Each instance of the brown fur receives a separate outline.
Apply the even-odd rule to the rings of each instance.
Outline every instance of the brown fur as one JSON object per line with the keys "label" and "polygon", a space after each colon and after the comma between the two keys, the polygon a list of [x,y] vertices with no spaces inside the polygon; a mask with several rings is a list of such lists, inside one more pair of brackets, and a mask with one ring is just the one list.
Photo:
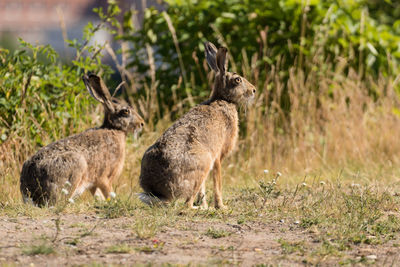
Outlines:
{"label": "brown fur", "polygon": [[[108,90],[101,79],[97,75],[90,74],[83,77],[84,82],[91,95],[98,101],[103,104],[105,112],[103,125],[52,143],[41,149],[23,164],[20,180],[20,189],[25,201],[32,200],[34,204],[41,206],[48,204],[55,204],[63,188],[71,191],[69,195],[71,199],[80,195],[84,190],[89,189],[92,194],[98,195],[102,198],[108,198],[112,193],[112,182],[122,171],[125,155],[125,140],[128,132],[139,132],[143,127],[144,123],[142,118],[128,104],[111,97]],[[71,188],[65,185],[67,181],[71,184]]]}
{"label": "brown fur", "polygon": [[199,199],[203,208],[208,208],[205,196],[205,181],[210,171],[214,169],[215,208],[223,208],[222,195],[221,161],[232,151],[237,141],[238,135],[238,118],[237,105],[247,102],[255,96],[255,87],[244,78],[234,73],[227,72],[227,48],[221,48],[217,51],[214,45],[209,42],[205,43],[207,60],[210,66],[216,73],[213,91],[209,100],[193,108],[170,127],[152,146],[148,148],[143,157],[141,166],[140,183],[146,193],[140,195],[141,200],[149,204],[153,203],[156,198],[166,201],[181,197],[186,199],[187,205],[192,208],[195,197],[199,194]]}

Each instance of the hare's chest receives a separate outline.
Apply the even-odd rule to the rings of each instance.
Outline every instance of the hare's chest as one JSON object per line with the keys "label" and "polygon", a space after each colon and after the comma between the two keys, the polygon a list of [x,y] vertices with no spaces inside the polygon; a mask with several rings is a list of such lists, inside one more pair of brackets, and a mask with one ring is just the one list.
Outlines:
{"label": "hare's chest", "polygon": [[124,152],[120,159],[115,166],[115,169],[114,169],[112,174],[109,176],[113,179],[117,177],[119,177],[122,172],[124,164],[125,158],[125,154]]}
{"label": "hare's chest", "polygon": [[230,154],[235,148],[237,143],[239,132],[238,122],[238,118],[236,114],[234,114],[231,118],[229,125],[227,128],[227,130],[224,145],[222,148],[221,155],[221,159]]}
{"label": "hare's chest", "polygon": [[111,174],[110,176],[114,178],[114,177],[118,177],[122,172],[124,164],[125,158],[125,140],[118,140],[117,145],[118,143],[115,153],[112,155],[114,156],[112,159],[113,163],[111,164],[114,168],[111,170]]}
{"label": "hare's chest", "polygon": [[224,149],[222,154],[227,155],[232,152],[235,148],[237,143],[238,137],[238,129],[237,124],[232,131],[230,135],[230,137],[227,141],[225,145],[225,149]]}

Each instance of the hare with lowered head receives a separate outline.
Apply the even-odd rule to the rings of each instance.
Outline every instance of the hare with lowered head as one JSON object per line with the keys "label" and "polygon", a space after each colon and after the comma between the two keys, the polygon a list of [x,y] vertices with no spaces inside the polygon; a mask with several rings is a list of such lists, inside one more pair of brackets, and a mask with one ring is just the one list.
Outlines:
{"label": "hare with lowered head", "polygon": [[205,182],[209,173],[213,168],[215,203],[215,208],[224,208],[221,192],[222,188],[221,167],[221,162],[234,147],[238,137],[238,115],[237,106],[254,98],[256,90],[254,86],[244,78],[235,73],[227,72],[227,49],[223,47],[217,49],[211,42],[205,42],[205,53],[208,64],[216,72],[214,87],[210,99],[193,108],[170,127],[163,134],[153,145],[148,148],[143,157],[141,164],[140,184],[145,192],[139,195],[140,199],[147,204],[152,204],[160,200],[167,202],[176,198],[185,198],[188,207],[192,208],[196,195],[201,203],[201,208],[208,208],[205,196]]}
{"label": "hare with lowered head", "polygon": [[109,91],[100,77],[93,74],[83,75],[83,81],[87,89],[93,98],[103,104],[104,110],[104,120],[101,127],[89,129],[83,132],[52,143],[41,149],[23,164],[20,180],[20,188],[24,202],[31,201],[35,204],[41,206],[48,204],[55,204],[62,189],[66,187],[65,184],[70,184],[69,200],[73,203],[73,199],[81,194],[88,188],[92,194],[104,199],[115,196],[111,186],[112,181],[120,175],[124,165],[126,135],[130,132],[139,133],[144,125],[143,119],[127,104],[111,96]]}

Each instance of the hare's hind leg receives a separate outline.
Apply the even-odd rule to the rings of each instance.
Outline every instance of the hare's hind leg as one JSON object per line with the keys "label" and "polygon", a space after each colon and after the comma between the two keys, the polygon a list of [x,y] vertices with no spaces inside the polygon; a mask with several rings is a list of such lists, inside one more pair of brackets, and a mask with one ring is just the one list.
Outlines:
{"label": "hare's hind leg", "polygon": [[92,186],[92,183],[89,181],[88,176],[88,168],[87,163],[83,156],[75,153],[73,155],[75,162],[74,161],[73,171],[70,175],[69,181],[72,185],[72,188],[69,200],[72,204],[73,203],[75,198],[79,197],[84,191]]}
{"label": "hare's hind leg", "polygon": [[227,207],[223,204],[222,197],[222,186],[221,167],[221,163],[219,158],[217,158],[214,163],[213,174],[214,186],[215,204],[215,208],[218,209],[224,209]]}

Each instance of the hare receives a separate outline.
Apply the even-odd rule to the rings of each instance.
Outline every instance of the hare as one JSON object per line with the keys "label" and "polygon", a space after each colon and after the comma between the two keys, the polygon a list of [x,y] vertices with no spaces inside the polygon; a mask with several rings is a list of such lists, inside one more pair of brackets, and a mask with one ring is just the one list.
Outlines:
{"label": "hare", "polygon": [[[69,196],[69,201],[73,202],[74,198],[80,195],[87,189],[94,195],[107,199],[115,196],[111,186],[112,181],[122,173],[125,155],[125,145],[126,137],[129,132],[139,133],[144,125],[144,121],[133,108],[124,102],[111,97],[110,93],[101,78],[93,74],[89,74],[82,77],[84,84],[92,97],[104,105],[104,123],[98,128],[93,128],[50,144],[42,148],[23,164],[20,179],[20,188],[24,202],[32,202],[37,206],[53,205],[58,201],[61,190]],[[67,193],[65,184],[70,185],[71,192]]]}
{"label": "hare", "polygon": [[205,195],[205,182],[209,172],[213,169],[214,190],[215,198],[215,208],[224,208],[221,192],[222,188],[221,167],[222,160],[233,150],[238,138],[238,105],[247,103],[254,98],[256,91],[255,87],[249,81],[235,73],[227,72],[227,48],[223,47],[217,49],[211,42],[205,42],[205,56],[210,67],[216,73],[213,91],[209,99],[193,108],[168,128],[156,142],[145,151],[141,164],[140,184],[145,192],[138,195],[142,201],[150,205],[160,201],[168,202],[177,198],[185,198],[188,208],[199,208],[192,206],[197,194],[200,207],[207,210],[208,206]]}

